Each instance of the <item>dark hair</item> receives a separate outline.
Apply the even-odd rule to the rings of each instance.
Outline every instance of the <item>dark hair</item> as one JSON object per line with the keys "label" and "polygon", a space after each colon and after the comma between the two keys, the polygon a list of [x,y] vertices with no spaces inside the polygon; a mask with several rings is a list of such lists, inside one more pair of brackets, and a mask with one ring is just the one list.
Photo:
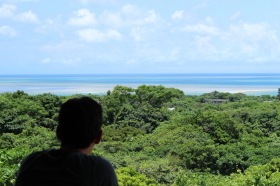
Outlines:
{"label": "dark hair", "polygon": [[70,99],[62,105],[60,110],[58,120],[59,118],[59,125],[61,145],[63,146],[67,146],[70,148],[87,148],[94,141],[98,134],[101,129],[102,121],[102,109],[101,105],[91,98],[87,97],[82,97],[80,98],[76,98]]}

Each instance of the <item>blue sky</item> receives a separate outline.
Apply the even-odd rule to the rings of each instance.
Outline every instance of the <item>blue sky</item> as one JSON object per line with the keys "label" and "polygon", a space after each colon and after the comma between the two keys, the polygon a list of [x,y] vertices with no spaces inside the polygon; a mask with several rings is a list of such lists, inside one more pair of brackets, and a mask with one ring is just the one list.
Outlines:
{"label": "blue sky", "polygon": [[0,0],[0,74],[72,74],[117,73],[278,73],[280,68],[280,0],[274,0],[137,0],[133,1],[119,0]]}

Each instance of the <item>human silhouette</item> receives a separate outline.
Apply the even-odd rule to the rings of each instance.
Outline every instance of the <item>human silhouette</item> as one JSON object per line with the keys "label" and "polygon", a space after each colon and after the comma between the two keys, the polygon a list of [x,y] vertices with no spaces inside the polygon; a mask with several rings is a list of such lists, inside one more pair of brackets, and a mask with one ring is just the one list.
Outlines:
{"label": "human silhouette", "polygon": [[88,97],[70,99],[61,106],[59,114],[59,123],[57,127],[56,134],[61,143],[61,147],[58,149],[54,149],[35,152],[29,155],[22,161],[17,177],[15,186],[51,186],[55,185],[64,186],[117,186],[118,184],[115,172],[110,162],[99,156],[95,156],[91,155],[94,146],[100,142],[103,133],[101,129],[102,121],[102,109],[100,104]]}

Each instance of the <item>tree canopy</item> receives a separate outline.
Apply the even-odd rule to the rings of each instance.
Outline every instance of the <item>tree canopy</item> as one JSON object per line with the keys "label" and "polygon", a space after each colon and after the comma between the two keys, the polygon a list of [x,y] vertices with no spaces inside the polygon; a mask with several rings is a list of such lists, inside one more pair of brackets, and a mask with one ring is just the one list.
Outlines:
{"label": "tree canopy", "polygon": [[[216,91],[199,95],[184,95],[183,91],[173,88],[167,88],[163,86],[142,85],[137,88],[133,88],[117,85],[105,95],[86,95],[98,101],[103,106],[104,134],[102,142],[94,148],[93,154],[102,156],[108,159],[116,169],[120,185],[142,186],[165,185],[181,186],[190,185],[224,186],[237,185],[279,185],[280,153],[280,101],[275,97],[267,95],[257,96],[248,96],[242,93],[231,94]],[[80,94],[68,96],[60,96],[49,93],[34,95],[29,95],[23,91],[0,93],[0,185],[13,185],[19,164],[25,156],[31,152],[59,147],[59,142],[55,136],[55,129],[57,125],[58,112],[61,104],[71,98],[85,96]],[[221,99],[226,101],[222,102],[206,101],[210,99],[214,100]]]}

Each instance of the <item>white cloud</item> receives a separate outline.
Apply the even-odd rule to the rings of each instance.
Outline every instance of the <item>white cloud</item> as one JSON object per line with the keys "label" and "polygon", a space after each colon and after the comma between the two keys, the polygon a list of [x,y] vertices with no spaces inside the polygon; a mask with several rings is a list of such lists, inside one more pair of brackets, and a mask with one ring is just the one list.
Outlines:
{"label": "white cloud", "polygon": [[137,26],[139,27],[133,27],[130,32],[130,36],[132,36],[135,42],[136,40],[136,42],[143,41],[149,41],[147,40],[151,41],[151,36],[155,37],[155,36],[157,33],[157,29],[156,29],[152,27],[143,27]]}
{"label": "white cloud", "polygon": [[94,29],[83,29],[85,30],[80,30],[77,32],[81,40],[88,42],[104,42],[110,40],[120,40],[122,39],[122,35],[116,30],[112,30],[112,29],[105,32],[102,32],[98,30]]}
{"label": "white cloud", "polygon": [[161,18],[159,14],[158,14],[153,10],[144,11],[139,9],[137,6],[131,5],[126,5],[122,7],[122,9],[118,12],[111,12],[105,11],[99,18],[100,23],[116,27],[129,27],[142,26],[151,24],[156,25],[160,25],[165,22]]}
{"label": "white cloud", "polygon": [[124,6],[123,6],[121,10],[122,13],[127,14],[136,15],[140,13],[140,11],[138,7],[134,5],[129,4]]}
{"label": "white cloud", "polygon": [[54,45],[45,45],[41,47],[41,50],[46,51],[53,51],[57,52],[58,51],[60,52],[67,51],[67,52],[83,48],[85,46],[82,44],[77,44],[73,42],[69,41],[63,41],[59,43]]}
{"label": "white cloud", "polygon": [[269,30],[269,26],[265,23],[259,23],[253,24],[241,22],[238,23],[240,24],[235,25],[231,25],[229,30],[230,34],[229,37],[236,36],[238,36],[239,39],[255,41],[260,40],[267,39],[272,40],[276,40],[276,34],[275,36],[276,31],[272,30]]}
{"label": "white cloud", "polygon": [[235,13],[231,16],[230,15],[230,20],[234,20],[240,17],[241,13],[242,12],[238,11]]}
{"label": "white cloud", "polygon": [[42,60],[41,63],[45,63],[43,64],[48,63],[52,60],[50,58],[46,58]]}
{"label": "white cloud", "polygon": [[120,27],[123,23],[123,21],[120,14],[118,13],[114,13],[104,12],[100,17],[100,21],[104,24],[111,26]]}
{"label": "white cloud", "polygon": [[190,43],[194,46],[195,46],[195,47],[199,52],[208,53],[215,53],[217,51],[214,45],[211,44],[210,41],[212,38],[210,36],[204,37],[196,36],[195,41]]}
{"label": "white cloud", "polygon": [[198,25],[187,25],[182,29],[189,32],[206,33],[204,34],[218,35],[220,32],[219,28],[215,27],[213,27],[201,24],[196,24]]}
{"label": "white cloud", "polygon": [[44,20],[43,23],[44,24],[42,24],[38,27],[36,29],[37,32],[44,32],[49,29],[53,28],[54,21],[51,19],[46,19],[48,20]]}
{"label": "white cloud", "polygon": [[259,49],[259,45],[255,44],[254,45],[252,44],[243,43],[241,44],[242,52],[241,50],[242,53],[251,54]]}
{"label": "white cloud", "polygon": [[30,2],[34,1],[35,2],[39,0],[5,0],[8,2],[14,2],[12,3],[17,2]]}
{"label": "white cloud", "polygon": [[143,45],[139,45],[137,49],[136,50],[136,56],[145,60],[149,61],[153,63],[161,61],[165,61],[166,59],[166,55],[160,50],[162,49],[157,47],[149,44],[145,44]]}
{"label": "white cloud", "polygon": [[121,40],[122,39],[122,35],[116,30],[110,30],[105,33],[109,39],[110,38],[116,40]]}
{"label": "white cloud", "polygon": [[23,22],[37,23],[41,22],[40,21],[37,16],[37,15],[32,12],[32,11],[29,11],[25,12],[21,14],[16,15],[15,18],[15,19]]}
{"label": "white cloud", "polygon": [[54,21],[51,19],[47,19],[46,22],[48,24],[53,24]]}
{"label": "white cloud", "polygon": [[[126,6],[128,7],[122,9],[121,13],[123,14],[123,20],[125,20],[125,24],[129,26],[136,25],[154,24],[158,24],[162,22],[164,22],[163,21],[159,15],[153,10],[149,10],[145,12],[141,11],[134,6],[128,5]],[[132,11],[134,9],[137,11]]]}
{"label": "white cloud", "polygon": [[248,23],[240,21],[238,24],[230,25],[228,30],[223,33],[221,38],[223,43],[228,47],[230,53],[235,55],[235,57],[243,58],[245,60],[253,62],[257,62],[264,59],[272,61],[277,60],[279,57],[277,48],[280,44],[279,39],[275,30],[271,29],[267,23]]}
{"label": "white cloud", "polygon": [[116,3],[116,0],[79,0],[81,3],[86,5],[90,3],[105,4],[112,4]]}
{"label": "white cloud", "polygon": [[160,19],[159,15],[158,15],[153,11],[155,10],[150,10],[147,12],[147,16],[144,18],[144,22],[147,23],[155,23]]}
{"label": "white cloud", "polygon": [[139,34],[140,29],[138,28],[132,28],[130,36],[131,35],[134,39],[136,41],[141,41],[142,38],[141,37]]}
{"label": "white cloud", "polygon": [[14,13],[17,8],[17,7],[13,5],[3,4],[0,8],[0,17],[10,17],[14,15]]}
{"label": "white cloud", "polygon": [[32,11],[28,11],[20,14],[15,14],[17,7],[13,5],[3,4],[0,8],[0,17],[11,17],[12,19],[24,22],[37,23],[39,23],[40,22],[36,14],[35,15]]}
{"label": "white cloud", "polygon": [[210,17],[209,16],[205,18],[206,22],[209,24],[213,24],[214,22],[214,20]]}
{"label": "white cloud", "polygon": [[60,61],[64,64],[69,65],[76,65],[82,60],[79,58],[76,58],[72,59],[63,59]]}
{"label": "white cloud", "polygon": [[86,26],[93,25],[97,24],[97,21],[95,17],[95,14],[90,12],[88,9],[79,9],[79,10],[74,12],[75,17],[70,18],[68,22],[68,24],[73,25],[82,26]]}
{"label": "white cloud", "polygon": [[165,21],[161,19],[160,15],[158,15],[154,10],[150,10],[148,11],[144,14],[145,16],[140,15],[140,18],[136,18],[130,21],[129,23],[132,25],[146,25],[148,24],[159,25]]}
{"label": "white cloud", "polygon": [[183,17],[183,15],[184,11],[182,10],[177,10],[179,11],[175,11],[172,15],[171,18],[174,19],[182,19]]}
{"label": "white cloud", "polygon": [[141,41],[142,39],[142,35],[147,32],[146,31],[144,28],[134,27],[136,28],[132,28],[130,36],[131,35],[134,39],[136,41]]}
{"label": "white cloud", "polygon": [[257,57],[253,59],[248,60],[251,62],[255,62],[262,63],[267,61],[270,59],[265,58]]}
{"label": "white cloud", "polygon": [[99,16],[101,24],[102,23],[111,26],[119,27],[122,26],[128,26],[128,27],[141,24],[145,24],[147,20],[144,19],[149,19],[149,15],[148,14],[145,18],[145,12],[142,12],[137,6],[128,4],[128,5],[123,6],[120,11],[116,12],[113,12],[105,11]]}
{"label": "white cloud", "polygon": [[11,36],[16,36],[17,34],[16,30],[14,28],[4,25],[6,26],[1,26],[0,29],[0,34]]}
{"label": "white cloud", "polygon": [[203,9],[207,7],[207,4],[205,3],[199,3],[201,4],[197,4],[197,5],[193,7],[193,11],[194,9],[195,11],[201,9]]}
{"label": "white cloud", "polygon": [[177,47],[173,49],[168,56],[168,59],[172,61],[175,61],[179,59],[180,50],[181,49]]}

